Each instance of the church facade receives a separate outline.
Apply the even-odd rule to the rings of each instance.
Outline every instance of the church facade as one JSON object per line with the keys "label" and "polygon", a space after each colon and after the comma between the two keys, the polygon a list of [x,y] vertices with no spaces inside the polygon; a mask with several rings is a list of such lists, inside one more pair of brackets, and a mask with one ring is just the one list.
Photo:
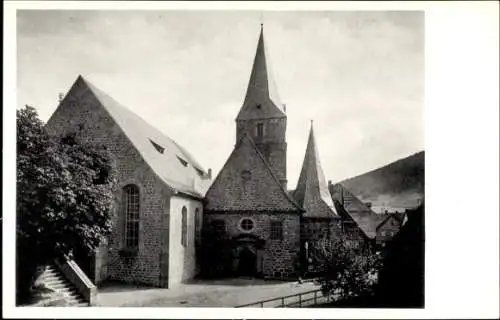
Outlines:
{"label": "church facade", "polygon": [[147,284],[160,287],[171,287],[197,276],[246,276],[273,279],[287,279],[299,276],[307,263],[307,245],[324,237],[332,239],[345,233],[354,234],[355,241],[369,241],[372,237],[356,218],[360,205],[349,212],[327,182],[321,166],[312,125],[298,182],[294,190],[288,188],[287,173],[286,108],[276,92],[262,27],[245,98],[235,121],[235,145],[225,164],[214,179],[184,148],[94,86],[80,75],[48,122],[47,127],[52,134],[59,136],[71,131],[78,131],[81,137],[105,146],[112,152],[119,174],[113,216],[113,233],[95,254],[88,269],[95,282],[99,283],[107,279]]}
{"label": "church facade", "polygon": [[112,218],[113,228],[112,234],[95,253],[91,260],[86,257],[77,257],[77,262],[94,282],[99,283],[108,279],[140,283],[162,287],[171,287],[195,276],[196,272],[195,241],[201,229],[203,209],[203,196],[210,182],[210,176],[189,153],[175,142],[134,114],[83,78],[79,76],[46,125],[49,132],[54,135],[61,136],[69,132],[77,132],[81,138],[97,144],[103,145],[112,153],[118,174]]}

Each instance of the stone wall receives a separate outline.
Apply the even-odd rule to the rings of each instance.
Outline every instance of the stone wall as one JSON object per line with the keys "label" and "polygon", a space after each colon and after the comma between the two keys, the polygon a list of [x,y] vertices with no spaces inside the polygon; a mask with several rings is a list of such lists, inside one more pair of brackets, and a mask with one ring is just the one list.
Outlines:
{"label": "stone wall", "polygon": [[206,194],[206,209],[210,210],[229,211],[291,211],[298,213],[301,211],[288,197],[283,189],[273,176],[266,164],[258,153],[255,146],[248,136],[244,136],[233,152],[209,189]]}
{"label": "stone wall", "polygon": [[[162,182],[150,168],[109,114],[95,97],[83,80],[79,79],[75,83],[70,91],[47,123],[47,127],[52,134],[59,135],[72,131],[80,132],[80,136],[94,143],[105,146],[113,153],[118,175],[118,183],[112,215],[113,231],[109,239],[109,246],[106,254],[98,257],[99,261],[98,265],[104,270],[95,272],[101,276],[99,281],[105,281],[103,277],[128,282],[134,282],[157,286],[162,285],[160,278],[166,279],[168,275],[160,274],[160,260],[168,258],[168,228],[168,215],[170,203],[171,190]],[[124,223],[121,204],[122,188],[129,184],[134,184],[138,186],[140,191],[140,214],[139,249],[136,257],[123,257],[120,252],[124,245]]]}
{"label": "stone wall", "polygon": [[341,220],[333,218],[331,219],[306,218],[302,218],[301,223],[301,231],[302,241],[313,242],[324,238],[329,239],[336,239],[342,235],[342,229]]}
{"label": "stone wall", "polygon": [[[261,119],[243,120],[237,121],[236,141],[239,141],[244,133],[247,132],[253,140],[257,147],[268,163],[286,191],[287,188],[286,183],[287,177],[286,158],[287,154],[286,131],[286,117],[282,118]],[[263,123],[264,133],[263,137],[260,140],[256,132],[256,127],[258,123]]]}
{"label": "stone wall", "polygon": [[[236,126],[236,142],[239,140],[246,131],[252,138],[257,143],[268,143],[285,142],[286,138],[286,117],[281,118],[261,119],[237,120]],[[257,141],[257,136],[256,127],[258,123],[264,123],[264,134],[261,141]]]}
{"label": "stone wall", "polygon": [[108,246],[107,242],[101,244],[99,248],[95,251],[95,274],[94,281],[95,285],[99,286],[100,284],[108,278]]}
{"label": "stone wall", "polygon": [[[210,225],[213,220],[224,220],[226,227],[225,232],[228,239],[247,234],[255,236],[263,240],[263,250],[261,271],[265,278],[273,278],[282,279],[296,276],[297,266],[300,256],[300,215],[287,213],[230,212],[218,213],[204,213],[204,225]],[[283,221],[283,235],[282,240],[271,240],[271,220]],[[254,221],[254,227],[251,231],[247,232],[241,229],[240,223],[243,218],[248,218]],[[237,248],[238,242],[234,241],[232,244],[233,248]],[[210,241],[210,239],[202,239],[202,241]]]}

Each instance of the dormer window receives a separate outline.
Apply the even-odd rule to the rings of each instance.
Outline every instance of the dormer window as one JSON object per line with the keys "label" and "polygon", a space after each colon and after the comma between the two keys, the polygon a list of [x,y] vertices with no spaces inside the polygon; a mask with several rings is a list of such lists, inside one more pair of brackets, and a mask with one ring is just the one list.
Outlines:
{"label": "dormer window", "polygon": [[258,109],[261,109],[262,105],[260,104],[256,105],[257,110]]}
{"label": "dormer window", "polygon": [[177,156],[178,160],[180,161],[182,165],[186,167],[188,166],[188,162],[180,157],[181,156]]}
{"label": "dormer window", "polygon": [[159,153],[163,154],[165,150],[165,148],[156,143],[150,139],[149,140],[153,146]]}
{"label": "dormer window", "polygon": [[203,170],[200,169],[195,167],[195,169],[197,173],[201,178],[202,176],[203,178],[204,174]]}

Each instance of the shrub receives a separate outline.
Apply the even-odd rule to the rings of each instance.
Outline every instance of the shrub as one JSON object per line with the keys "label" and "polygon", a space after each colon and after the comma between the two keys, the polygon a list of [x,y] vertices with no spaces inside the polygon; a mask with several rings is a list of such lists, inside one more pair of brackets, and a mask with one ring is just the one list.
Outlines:
{"label": "shrub", "polygon": [[317,271],[323,294],[337,296],[342,300],[363,296],[369,296],[373,295],[375,283],[377,283],[378,273],[381,263],[379,256],[372,248],[344,238],[338,238],[333,240],[323,239],[313,243],[310,250],[312,263]]}

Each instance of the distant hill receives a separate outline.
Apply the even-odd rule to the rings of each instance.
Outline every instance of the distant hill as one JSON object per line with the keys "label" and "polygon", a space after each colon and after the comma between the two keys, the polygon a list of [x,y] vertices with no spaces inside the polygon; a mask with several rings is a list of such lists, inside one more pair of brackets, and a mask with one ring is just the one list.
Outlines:
{"label": "distant hill", "polygon": [[424,196],[425,162],[425,151],[422,151],[408,157],[398,160],[380,168],[371,171],[340,182],[343,185],[364,202],[371,202],[375,212],[377,207],[389,207],[393,208],[404,207],[413,207],[417,206]]}

